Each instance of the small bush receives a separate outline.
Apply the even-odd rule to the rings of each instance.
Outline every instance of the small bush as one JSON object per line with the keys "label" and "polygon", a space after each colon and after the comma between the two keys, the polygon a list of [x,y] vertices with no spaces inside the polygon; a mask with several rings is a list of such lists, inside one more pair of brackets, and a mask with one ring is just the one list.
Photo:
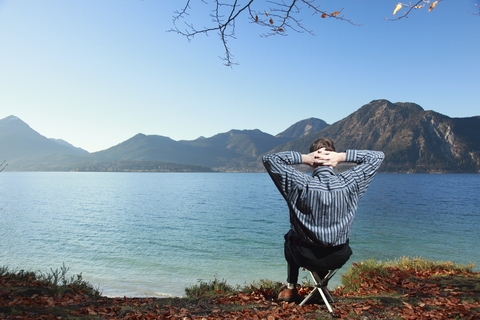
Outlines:
{"label": "small bush", "polygon": [[84,293],[95,298],[99,298],[102,294],[98,289],[93,287],[90,283],[84,281],[81,274],[74,276],[67,277],[68,267],[66,267],[64,263],[60,269],[50,269],[50,273],[35,272],[22,270],[18,271],[9,271],[8,267],[4,266],[0,268],[0,276],[8,276],[16,279],[20,281],[24,281],[31,282],[36,281],[46,286],[59,293],[63,293],[66,289],[71,289],[75,291]]}
{"label": "small bush", "polygon": [[197,285],[194,285],[185,289],[186,298],[190,298],[194,299],[203,297],[207,297],[224,295],[233,293],[239,290],[238,286],[234,287],[230,285],[228,285],[224,279],[220,280],[215,276],[213,280],[207,282],[203,280],[199,279]]}

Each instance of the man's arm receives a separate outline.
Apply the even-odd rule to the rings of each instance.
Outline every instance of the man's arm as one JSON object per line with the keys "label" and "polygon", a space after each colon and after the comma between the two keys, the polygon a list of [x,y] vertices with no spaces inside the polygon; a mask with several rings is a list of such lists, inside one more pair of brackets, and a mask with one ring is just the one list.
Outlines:
{"label": "man's arm", "polygon": [[353,179],[357,183],[359,191],[360,198],[365,192],[379,168],[384,159],[384,153],[380,151],[364,150],[346,150],[346,162],[352,162],[357,163],[357,165],[340,174],[347,180]]}
{"label": "man's arm", "polygon": [[299,164],[303,163],[303,157],[300,153],[293,151],[286,151],[277,153],[264,155],[262,158],[263,163],[268,173],[279,190],[284,197],[285,197],[291,187],[291,184],[295,181],[301,181],[303,178],[303,174],[292,167],[292,165]]}
{"label": "man's arm", "polygon": [[297,152],[282,152],[275,154],[270,154],[263,156],[263,162],[268,171],[284,171],[286,166],[297,164],[305,164],[314,167],[322,165],[335,167],[338,163],[346,161],[346,152],[339,153],[331,151],[326,151],[324,147],[318,150],[307,154],[301,154]]}
{"label": "man's arm", "polygon": [[384,159],[384,153],[380,151],[366,150],[347,150],[347,160],[345,161],[352,162],[356,162],[359,166],[363,166],[362,170],[367,171],[371,171],[376,172],[379,168]]}
{"label": "man's arm", "polygon": [[316,167],[320,165],[336,167],[340,162],[354,162],[359,165],[364,164],[371,167],[375,171],[377,171],[384,158],[384,154],[380,151],[362,150],[348,150],[345,152],[340,152],[328,151],[323,148],[316,151],[306,155],[302,155],[302,160],[304,164],[308,164]]}

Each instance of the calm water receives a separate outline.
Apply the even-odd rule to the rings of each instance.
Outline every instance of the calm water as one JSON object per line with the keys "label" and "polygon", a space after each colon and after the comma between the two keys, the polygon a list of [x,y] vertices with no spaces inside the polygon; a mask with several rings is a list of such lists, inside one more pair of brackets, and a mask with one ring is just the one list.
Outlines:
{"label": "calm water", "polygon": [[[0,177],[0,266],[8,266],[10,270],[22,269],[46,272],[60,268],[64,264],[70,268],[69,275],[82,274],[84,278],[109,296],[142,296],[183,295],[185,287],[196,284],[198,280],[226,279],[229,284],[243,284],[262,279],[285,281],[286,275],[283,254],[283,235],[289,227],[286,206],[266,173],[29,173],[1,172]],[[421,256],[431,259],[480,264],[480,202],[479,197],[480,175],[433,175],[379,174],[362,200],[353,228],[351,240],[354,255],[340,273],[344,272],[353,262],[369,258],[389,260],[404,256]],[[331,285],[341,283],[338,274]]]}

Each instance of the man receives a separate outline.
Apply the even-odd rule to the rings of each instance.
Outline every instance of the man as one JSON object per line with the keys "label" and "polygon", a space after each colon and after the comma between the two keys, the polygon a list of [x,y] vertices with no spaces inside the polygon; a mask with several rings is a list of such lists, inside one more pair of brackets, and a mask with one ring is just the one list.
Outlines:
{"label": "man", "polygon": [[[357,210],[359,201],[367,189],[380,166],[384,158],[383,152],[364,150],[348,150],[344,152],[336,153],[332,139],[319,138],[312,143],[309,154],[302,154],[292,151],[263,155],[263,164],[278,189],[286,201],[289,209],[291,228],[285,236],[284,252],[287,263],[287,288],[279,293],[279,300],[288,301],[297,301],[299,296],[296,288],[300,267],[317,272],[322,279],[329,270],[339,268],[347,262],[352,252],[349,246],[349,235],[351,226]],[[333,168],[342,162],[350,162],[358,164],[341,173],[336,173]],[[305,164],[313,168],[313,173],[309,175],[301,172],[291,166],[298,164]]]}

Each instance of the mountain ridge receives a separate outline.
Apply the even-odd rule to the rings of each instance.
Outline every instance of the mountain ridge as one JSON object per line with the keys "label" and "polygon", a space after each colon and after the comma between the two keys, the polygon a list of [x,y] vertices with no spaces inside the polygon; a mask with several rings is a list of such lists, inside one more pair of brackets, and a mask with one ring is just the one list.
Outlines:
{"label": "mountain ridge", "polygon": [[15,159],[21,157],[35,156],[47,154],[82,154],[85,150],[73,147],[72,145],[47,138],[37,132],[19,118],[12,115],[0,120],[0,150],[2,150],[2,157],[6,158]]}
{"label": "mountain ridge", "polygon": [[[327,136],[336,142],[337,150],[351,148],[381,150],[387,155],[381,171],[397,172],[480,172],[480,144],[477,138],[480,134],[480,117],[458,118],[451,118],[431,110],[426,111],[418,105],[413,103],[392,103],[387,100],[375,100],[363,106],[355,112],[329,126],[323,130],[306,136],[289,144],[287,149],[305,150],[313,139],[323,136]],[[278,147],[276,151],[285,150],[285,147]]]}
{"label": "mountain ridge", "polygon": [[[480,116],[464,118],[452,118],[431,110],[424,110],[420,105],[409,102],[392,103],[384,98],[363,105],[356,111],[344,118],[330,125],[321,119],[310,118],[296,122],[285,130],[274,136],[258,129],[248,130],[233,130],[215,135],[209,138],[201,137],[194,140],[183,140],[177,141],[161,135],[147,135],[140,133],[110,148],[92,153],[85,153],[66,143],[60,143],[44,137],[32,129],[25,123],[14,116],[0,120],[0,150],[9,150],[3,157],[7,159],[10,171],[34,170],[81,171],[164,171],[174,163],[177,171],[223,171],[256,172],[264,170],[260,160],[264,153],[291,150],[307,153],[312,141],[319,137],[328,137],[334,140],[338,151],[349,148],[383,150],[386,156],[381,172],[480,172],[480,143],[477,138],[480,134]],[[32,141],[44,148],[33,154],[27,145]],[[7,128],[17,121],[18,127],[13,130]],[[16,144],[18,150],[10,150]]]}

